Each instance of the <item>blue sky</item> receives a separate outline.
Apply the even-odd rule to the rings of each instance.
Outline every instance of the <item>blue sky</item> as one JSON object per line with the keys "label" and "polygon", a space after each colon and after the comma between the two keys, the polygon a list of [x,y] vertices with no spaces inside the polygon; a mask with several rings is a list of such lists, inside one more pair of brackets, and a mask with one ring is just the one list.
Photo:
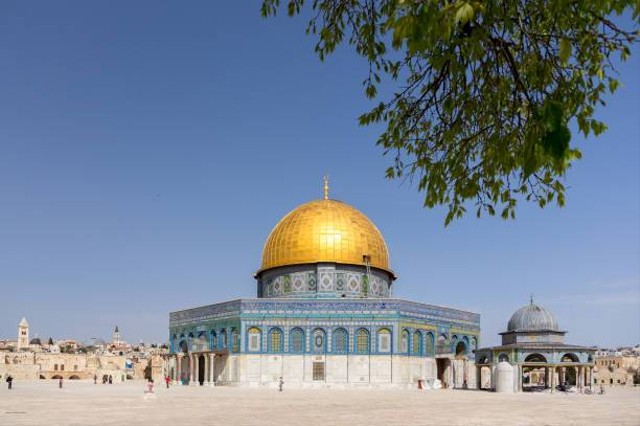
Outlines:
{"label": "blue sky", "polygon": [[313,53],[313,39],[304,36],[305,19],[261,19],[258,2],[68,2],[26,2],[9,0],[0,3],[0,218],[0,338],[15,337],[22,315],[30,321],[32,335],[79,338],[108,337],[116,323],[127,341],[167,339],[168,311],[256,295],[252,275],[259,267],[263,243],[278,220],[297,205],[322,196],[322,175],[330,174],[332,197],[352,204],[369,216],[383,232],[390,250],[392,266],[399,276],[395,289],[396,297],[472,310],[482,314],[482,344],[496,344],[511,314],[534,294],[535,301],[554,311],[570,343],[610,346],[640,344],[640,49],[635,45],[630,60],[619,67],[623,86],[597,114],[610,128],[601,138],[584,140],[576,131],[572,143],[583,150],[584,158],[567,174],[567,207],[542,209],[521,204],[516,221],[470,216],[444,229],[442,209],[425,210],[416,187],[383,178],[390,161],[374,143],[379,128],[359,128],[356,117],[370,106],[360,87],[368,69],[348,49],[341,49],[322,64]]}

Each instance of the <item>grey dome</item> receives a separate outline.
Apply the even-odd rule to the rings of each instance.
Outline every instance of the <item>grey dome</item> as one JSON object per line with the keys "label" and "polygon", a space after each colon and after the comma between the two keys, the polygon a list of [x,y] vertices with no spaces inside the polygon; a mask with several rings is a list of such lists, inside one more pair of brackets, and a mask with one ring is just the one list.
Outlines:
{"label": "grey dome", "polygon": [[508,323],[508,331],[538,331],[547,330],[558,331],[558,326],[556,318],[551,312],[544,308],[531,302],[530,304],[520,308],[514,313]]}
{"label": "grey dome", "polygon": [[41,340],[37,337],[30,340],[29,344],[34,345],[42,345]]}

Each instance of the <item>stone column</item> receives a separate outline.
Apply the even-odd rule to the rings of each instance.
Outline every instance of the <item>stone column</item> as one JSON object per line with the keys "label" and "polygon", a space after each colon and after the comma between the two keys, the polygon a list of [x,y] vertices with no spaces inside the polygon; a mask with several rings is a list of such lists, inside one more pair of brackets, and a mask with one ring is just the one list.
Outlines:
{"label": "stone column", "polygon": [[194,376],[193,384],[197,386],[199,385],[199,356],[198,354],[194,354],[194,359],[193,378]]}
{"label": "stone column", "polygon": [[192,385],[193,385],[195,381],[194,376],[194,356],[193,354],[189,354],[189,384]]}
{"label": "stone column", "polygon": [[518,373],[517,386],[516,392],[522,392],[523,388],[523,366],[519,364],[517,369]]}
{"label": "stone column", "polygon": [[545,367],[545,386],[546,388],[550,388],[551,384],[551,376],[550,378],[551,370],[549,366]]}
{"label": "stone column", "polygon": [[182,358],[182,354],[177,354],[176,357],[176,363],[175,376],[176,383],[181,383],[181,370]]}
{"label": "stone column", "polygon": [[209,382],[212,387],[214,384],[215,361],[215,354],[209,354]]}
{"label": "stone column", "polygon": [[581,392],[584,388],[585,378],[585,370],[583,366],[579,366],[579,370],[580,374],[579,373],[580,381],[580,388]]}
{"label": "stone column", "polygon": [[550,381],[551,393],[554,393],[555,391],[555,367],[550,367]]}

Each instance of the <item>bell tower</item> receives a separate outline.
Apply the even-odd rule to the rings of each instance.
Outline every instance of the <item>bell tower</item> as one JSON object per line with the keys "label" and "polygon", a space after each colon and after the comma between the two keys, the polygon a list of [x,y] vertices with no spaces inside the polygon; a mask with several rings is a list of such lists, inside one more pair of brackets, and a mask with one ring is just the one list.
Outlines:
{"label": "bell tower", "polygon": [[28,349],[29,347],[29,325],[25,318],[23,317],[19,324],[18,329],[17,350]]}
{"label": "bell tower", "polygon": [[122,341],[118,326],[116,324],[114,332],[112,334],[112,344],[117,347],[119,347],[122,343]]}

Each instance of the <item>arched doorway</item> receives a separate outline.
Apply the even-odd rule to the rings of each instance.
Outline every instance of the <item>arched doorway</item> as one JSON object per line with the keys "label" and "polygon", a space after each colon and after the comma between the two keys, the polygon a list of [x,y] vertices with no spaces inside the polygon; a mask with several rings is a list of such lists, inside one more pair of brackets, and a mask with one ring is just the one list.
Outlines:
{"label": "arched doorway", "polygon": [[[577,386],[577,367],[574,365],[566,365],[562,367],[562,378],[561,385],[568,386]],[[561,359],[561,364],[576,364],[580,362],[578,356],[573,353],[565,353]]]}
{"label": "arched doorway", "polygon": [[205,357],[204,355],[200,355],[198,359],[198,381],[201,386],[204,384],[205,378],[206,368],[205,361]]}
{"label": "arched doorway", "polygon": [[447,358],[436,358],[437,379],[441,381],[443,388],[448,387],[451,383],[450,377],[451,365],[451,360]]}
{"label": "arched doorway", "polygon": [[527,356],[524,361],[525,365],[522,366],[522,377],[521,379],[523,391],[533,391],[537,389],[543,389],[549,387],[549,380],[548,376],[549,370],[546,357],[543,354],[535,353]]}

